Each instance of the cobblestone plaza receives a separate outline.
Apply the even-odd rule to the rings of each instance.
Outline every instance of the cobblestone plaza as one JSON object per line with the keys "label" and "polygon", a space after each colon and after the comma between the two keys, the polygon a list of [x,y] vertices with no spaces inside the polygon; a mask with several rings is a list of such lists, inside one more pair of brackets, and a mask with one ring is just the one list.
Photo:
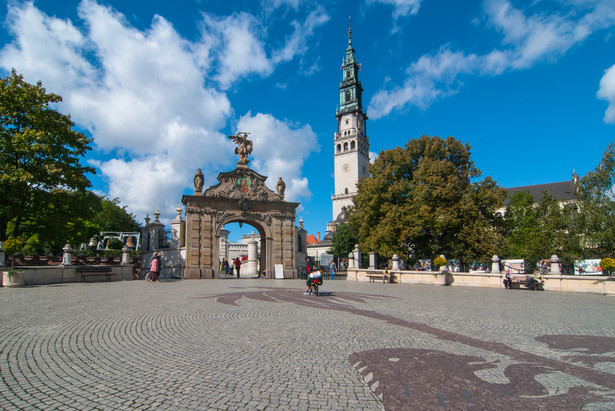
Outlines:
{"label": "cobblestone plaza", "polygon": [[408,409],[615,409],[615,298],[599,295],[460,287],[333,281],[325,281],[321,296],[304,296],[304,280],[237,279],[164,281],[156,284],[138,281],[63,284],[0,290],[0,409],[191,409],[391,410]]}

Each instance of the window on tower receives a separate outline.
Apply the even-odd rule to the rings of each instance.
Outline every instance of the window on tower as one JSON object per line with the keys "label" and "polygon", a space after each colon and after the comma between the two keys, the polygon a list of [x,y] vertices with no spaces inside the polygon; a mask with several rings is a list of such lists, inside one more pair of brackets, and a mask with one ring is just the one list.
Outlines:
{"label": "window on tower", "polygon": [[348,143],[346,143],[348,142],[344,143],[344,151],[348,151]]}
{"label": "window on tower", "polygon": [[345,101],[348,102],[351,100],[351,94],[350,90],[346,90],[345,95]]}
{"label": "window on tower", "polygon": [[340,153],[341,151],[341,144],[338,144],[337,147],[337,153]]}
{"label": "window on tower", "polygon": [[353,140],[350,145],[350,149],[353,150],[355,149],[355,143]]}

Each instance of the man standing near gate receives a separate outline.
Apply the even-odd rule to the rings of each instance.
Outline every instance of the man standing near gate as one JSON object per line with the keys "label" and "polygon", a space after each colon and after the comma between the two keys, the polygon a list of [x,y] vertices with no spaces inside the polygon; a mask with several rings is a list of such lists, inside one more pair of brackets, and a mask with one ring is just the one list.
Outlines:
{"label": "man standing near gate", "polygon": [[241,262],[239,257],[237,257],[234,261],[235,268],[236,272],[237,278],[240,278],[240,272]]}

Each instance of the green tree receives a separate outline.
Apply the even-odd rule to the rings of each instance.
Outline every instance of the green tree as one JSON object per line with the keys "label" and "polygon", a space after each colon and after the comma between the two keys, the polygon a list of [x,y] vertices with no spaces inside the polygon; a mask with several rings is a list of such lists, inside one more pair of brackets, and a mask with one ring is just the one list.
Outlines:
{"label": "green tree", "polygon": [[502,205],[507,193],[489,177],[474,183],[470,180],[480,177],[481,173],[470,158],[470,147],[449,136],[446,140],[438,137],[423,136],[418,139],[412,139],[405,146],[383,151],[370,167],[370,176],[359,181],[357,194],[348,215],[349,224],[356,229],[362,250],[372,250],[389,257],[396,253],[410,261],[442,254],[450,258],[459,258],[467,261],[489,259],[501,245],[501,218],[495,213]]}
{"label": "green tree", "polygon": [[506,233],[504,257],[513,258],[521,258],[527,260],[530,267],[540,260],[550,258],[552,254],[557,254],[561,260],[570,261],[580,256],[580,244],[577,237],[574,233],[574,219],[576,213],[574,207],[562,206],[559,200],[546,192],[538,203],[534,203],[533,196],[527,191],[518,191],[511,198],[506,210]]}
{"label": "green tree", "polygon": [[44,199],[44,206],[38,208],[38,212],[32,214],[24,219],[22,226],[22,237],[27,244],[39,253],[46,253],[58,254],[66,243],[76,246],[87,241],[100,230],[92,220],[101,209],[101,198],[92,192],[86,191],[72,191],[59,189],[37,193],[39,198]]}
{"label": "green tree", "polygon": [[89,240],[93,236],[102,231],[119,231],[130,232],[138,230],[139,225],[135,220],[133,215],[127,212],[126,207],[121,207],[118,198],[111,200],[88,191],[53,190],[46,193],[45,207],[41,207],[39,211],[25,219],[22,225],[22,233],[21,238],[27,243],[29,253],[33,250],[39,253],[49,253],[58,254],[66,243],[76,246]]}
{"label": "green tree", "polygon": [[589,172],[578,181],[577,188],[577,199],[578,213],[576,223],[576,227],[583,243],[584,257],[593,258],[601,258],[612,254],[615,247],[615,200],[614,196],[615,172],[615,145],[612,141],[605,151],[601,162],[594,170]]}
{"label": "green tree", "polygon": [[125,206],[120,206],[120,201],[117,197],[113,199],[109,199],[101,196],[100,201],[101,208],[93,218],[92,223],[97,227],[98,231],[117,231],[130,232],[137,231],[140,227],[139,223],[135,220],[135,216],[127,211]]}
{"label": "green tree", "polygon": [[83,134],[73,130],[74,123],[70,120],[70,116],[59,113],[51,106],[62,101],[61,96],[46,92],[39,81],[35,86],[26,82],[13,69],[10,76],[0,80],[0,240],[7,239],[7,226],[12,222],[12,237],[20,237],[22,221],[45,207],[44,199],[49,191],[60,188],[75,190],[84,190],[91,185],[85,174],[96,172],[93,168],[80,165],[80,159],[90,147],[91,140]]}
{"label": "green tree", "polygon": [[333,235],[331,242],[331,248],[327,251],[337,257],[348,257],[349,253],[354,249],[354,247],[358,242],[358,238],[355,230],[350,225],[343,221],[339,221],[337,225],[335,233]]}

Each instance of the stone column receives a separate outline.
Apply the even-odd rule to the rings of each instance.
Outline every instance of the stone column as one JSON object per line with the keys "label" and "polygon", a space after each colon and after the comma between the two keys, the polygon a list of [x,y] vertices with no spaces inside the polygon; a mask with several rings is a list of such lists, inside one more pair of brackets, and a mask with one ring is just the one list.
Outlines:
{"label": "stone column", "polygon": [[376,255],[373,251],[369,253],[369,269],[376,269]]}
{"label": "stone column", "polygon": [[500,268],[500,260],[498,256],[496,255],[495,254],[492,258],[492,266],[491,273],[495,274],[499,274],[501,273]]}
{"label": "stone column", "polygon": [[225,229],[221,229],[220,232],[220,239],[219,243],[220,251],[220,259],[225,259],[229,262],[229,252],[228,237],[230,233],[231,232]]}
{"label": "stone column", "polygon": [[552,255],[550,259],[551,264],[550,265],[550,275],[561,275],[561,268],[559,262],[560,261],[557,255]]}
{"label": "stone column", "polygon": [[129,247],[125,245],[122,249],[122,253],[121,262],[122,265],[128,265],[131,263],[130,258],[130,251]]}
{"label": "stone column", "polygon": [[355,259],[355,268],[359,269],[361,264],[361,255],[360,251],[359,246],[358,244],[355,244],[355,248],[354,248],[353,252]]}
{"label": "stone column", "polygon": [[399,261],[399,256],[398,258],[397,254],[394,254],[392,258],[392,270],[400,270]]}
{"label": "stone column", "polygon": [[63,249],[63,256],[62,265],[72,265],[72,253],[73,249],[71,245],[67,243]]}
{"label": "stone column", "polygon": [[245,263],[246,268],[244,271],[244,267],[242,264],[241,274],[250,275],[257,275],[258,269],[257,246],[257,241],[252,238],[247,242],[248,248],[248,260],[246,264]]}
{"label": "stone column", "polygon": [[176,218],[170,222],[171,230],[171,235],[172,237],[171,242],[173,247],[178,249],[185,246],[185,222],[181,216],[182,208],[179,204],[176,210],[177,214]]}
{"label": "stone column", "polygon": [[350,252],[348,256],[348,269],[354,269],[356,268],[356,264],[355,257],[353,252]]}

